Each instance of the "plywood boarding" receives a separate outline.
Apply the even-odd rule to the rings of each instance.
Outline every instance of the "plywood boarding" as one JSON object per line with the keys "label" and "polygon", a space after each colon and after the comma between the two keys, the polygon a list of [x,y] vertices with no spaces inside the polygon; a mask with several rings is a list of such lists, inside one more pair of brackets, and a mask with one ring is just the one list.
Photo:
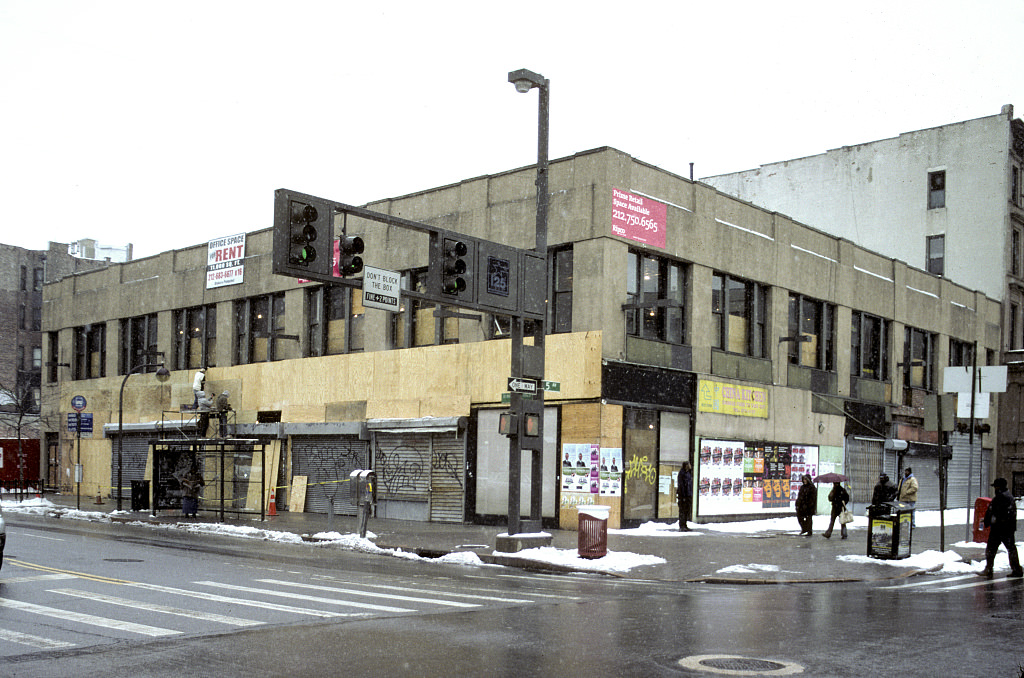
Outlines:
{"label": "plywood boarding", "polygon": [[289,491],[288,502],[288,511],[298,513],[303,512],[305,503],[307,483],[307,476],[302,475],[298,475],[293,477]]}

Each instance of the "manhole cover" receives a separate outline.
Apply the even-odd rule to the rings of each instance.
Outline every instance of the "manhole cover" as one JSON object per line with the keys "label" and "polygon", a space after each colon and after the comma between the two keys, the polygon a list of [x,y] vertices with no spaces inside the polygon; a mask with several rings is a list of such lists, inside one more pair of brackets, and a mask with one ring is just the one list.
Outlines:
{"label": "manhole cover", "polygon": [[729,655],[700,655],[680,659],[677,663],[684,668],[696,670],[718,675],[747,676],[776,676],[793,675],[803,672],[803,667],[797,664],[763,659]]}
{"label": "manhole cover", "polygon": [[755,671],[774,671],[785,667],[785,665],[778,662],[740,657],[728,657],[724,658],[714,658],[702,660],[700,664],[707,667],[730,670]]}

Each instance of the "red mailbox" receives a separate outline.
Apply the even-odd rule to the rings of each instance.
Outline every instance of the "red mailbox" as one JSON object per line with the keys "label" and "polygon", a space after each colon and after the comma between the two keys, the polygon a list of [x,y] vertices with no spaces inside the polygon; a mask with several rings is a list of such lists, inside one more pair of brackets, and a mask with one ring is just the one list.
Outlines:
{"label": "red mailbox", "polygon": [[973,521],[972,520],[973,530],[972,542],[987,543],[989,535],[990,529],[984,525],[984,517],[992,500],[988,497],[978,497],[975,503]]}

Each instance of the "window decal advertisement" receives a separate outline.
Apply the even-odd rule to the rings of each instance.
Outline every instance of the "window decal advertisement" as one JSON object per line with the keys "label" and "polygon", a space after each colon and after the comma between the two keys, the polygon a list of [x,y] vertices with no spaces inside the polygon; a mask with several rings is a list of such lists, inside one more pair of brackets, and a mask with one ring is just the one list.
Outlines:
{"label": "window decal advertisement", "polygon": [[732,441],[711,439],[701,439],[695,476],[697,480],[697,515],[733,515],[793,512],[802,474],[806,474],[817,477],[818,447],[784,443]]}
{"label": "window decal advertisement", "polygon": [[667,205],[647,197],[613,188],[612,215],[612,234],[642,243],[664,249],[666,244]]}

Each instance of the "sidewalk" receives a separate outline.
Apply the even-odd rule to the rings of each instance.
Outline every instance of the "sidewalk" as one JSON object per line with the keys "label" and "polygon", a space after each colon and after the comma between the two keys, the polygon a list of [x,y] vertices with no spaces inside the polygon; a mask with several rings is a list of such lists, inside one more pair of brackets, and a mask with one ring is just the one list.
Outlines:
{"label": "sidewalk", "polygon": [[[280,512],[263,520],[228,515],[222,524],[212,511],[187,520],[171,510],[154,517],[150,511],[116,511],[116,500],[97,505],[94,498],[81,498],[81,516],[74,511],[78,500],[75,495],[46,495],[53,508],[32,513],[132,523],[178,524],[184,529],[230,534],[233,528],[239,535],[272,540],[339,541],[340,548],[355,539],[354,548],[410,557],[441,558],[500,565],[550,572],[587,572],[655,581],[736,584],[792,584],[883,580],[913,576],[929,569],[899,560],[867,559],[866,519],[859,517],[847,540],[840,540],[838,525],[831,539],[822,539],[821,532],[827,525],[827,516],[815,516],[815,535],[801,537],[794,517],[791,529],[757,527],[748,532],[721,531],[722,526],[690,524],[692,531],[683,533],[664,525],[650,524],[638,530],[609,530],[607,557],[588,561],[577,557],[578,532],[565,530],[544,530],[553,537],[551,548],[511,554],[494,552],[497,535],[505,532],[504,526],[465,525],[371,518],[368,525],[369,543],[358,539],[358,517],[334,516],[329,527],[326,514]],[[912,554],[940,550],[939,527],[919,527],[913,531]],[[945,546],[948,553],[964,539],[965,529],[963,522],[945,527]],[[984,547],[960,545],[955,550],[967,563],[984,559]],[[23,511],[4,501],[9,514]],[[788,526],[784,519],[769,524]],[[645,560],[653,564],[636,564]]]}

